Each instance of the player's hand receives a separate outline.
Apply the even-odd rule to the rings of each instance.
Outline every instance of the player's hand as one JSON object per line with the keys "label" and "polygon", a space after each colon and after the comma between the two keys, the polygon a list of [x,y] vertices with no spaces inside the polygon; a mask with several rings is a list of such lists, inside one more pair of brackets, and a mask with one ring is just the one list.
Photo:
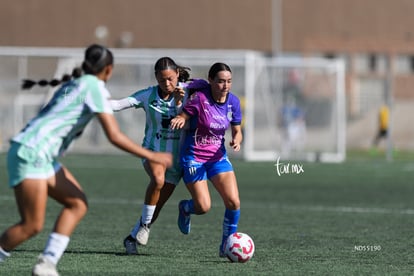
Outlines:
{"label": "player's hand", "polygon": [[185,118],[181,116],[177,116],[171,120],[170,125],[171,129],[180,129],[184,127],[185,123]]}
{"label": "player's hand", "polygon": [[151,161],[162,164],[163,165],[167,168],[171,167],[173,163],[172,153],[160,152],[154,152],[153,155],[154,153],[152,160]]}
{"label": "player's hand", "polygon": [[182,101],[185,95],[185,91],[181,86],[177,86],[174,91],[173,94],[176,106],[180,106],[182,103]]}
{"label": "player's hand", "polygon": [[231,147],[232,147],[235,152],[238,152],[239,151],[241,147],[240,143],[234,140],[231,140],[233,141],[229,141],[231,142],[229,143]]}

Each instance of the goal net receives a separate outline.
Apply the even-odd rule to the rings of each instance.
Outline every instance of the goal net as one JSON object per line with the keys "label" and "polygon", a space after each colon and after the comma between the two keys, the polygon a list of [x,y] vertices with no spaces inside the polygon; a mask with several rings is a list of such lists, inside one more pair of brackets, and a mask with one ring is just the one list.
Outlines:
{"label": "goal net", "polygon": [[344,65],[342,61],[316,58],[270,58],[255,59],[251,58],[246,67],[250,71],[246,77],[246,96],[245,151],[244,155],[247,160],[274,160],[278,158],[328,162],[342,162],[345,158],[345,135],[346,127],[344,81]]}
{"label": "goal net", "polygon": [[[218,61],[226,63],[232,68],[233,76],[232,92],[241,99],[244,118],[243,122],[244,140],[241,152],[235,153],[228,149],[229,156],[249,160],[276,160],[276,158],[330,161],[342,161],[345,157],[345,112],[343,63],[336,60],[314,59],[272,58],[255,51],[168,49],[114,49],[115,63],[114,73],[107,86],[113,98],[122,98],[130,95],[134,92],[156,83],[153,70],[154,63],[161,57],[170,56],[180,65],[191,67],[191,78],[207,78],[208,70],[213,63]],[[81,65],[84,49],[68,48],[20,48],[0,47],[0,147],[4,152],[8,147],[7,140],[17,133],[50,97],[55,89],[39,87],[26,91],[20,89],[21,80],[26,78],[35,79],[51,79],[71,72],[74,67]],[[75,152],[94,153],[120,153],[106,139],[98,123],[94,121],[86,129],[83,135],[70,150]],[[141,143],[143,138],[145,123],[143,110],[132,109],[115,113],[122,130],[136,142]],[[228,145],[230,131],[226,137]]]}

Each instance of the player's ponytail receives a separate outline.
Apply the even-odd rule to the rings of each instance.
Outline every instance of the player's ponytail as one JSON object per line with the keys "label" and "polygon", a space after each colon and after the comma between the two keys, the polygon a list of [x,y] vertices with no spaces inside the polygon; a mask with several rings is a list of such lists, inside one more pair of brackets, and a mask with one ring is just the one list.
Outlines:
{"label": "player's ponytail", "polygon": [[66,74],[60,79],[53,79],[49,81],[44,79],[37,81],[32,80],[28,79],[24,79],[22,85],[22,89],[31,89],[35,85],[44,86],[48,86],[48,85],[53,87],[74,79],[78,78],[82,75],[82,71],[86,74],[90,74],[95,75],[99,74],[107,65],[112,65],[114,60],[112,52],[106,48],[102,46],[97,44],[93,44],[86,49],[85,54],[84,60],[81,68],[78,67],[72,70],[72,75]]}
{"label": "player's ponytail", "polygon": [[42,79],[38,81],[36,81],[28,79],[24,79],[21,88],[25,90],[27,89],[31,89],[33,86],[38,85],[43,87],[45,86],[49,86],[54,87],[61,84],[71,80],[74,79],[79,78],[82,74],[82,69],[78,67],[74,68],[71,75],[67,74],[63,75],[60,79],[55,79],[57,78],[50,80]]}
{"label": "player's ponytail", "polygon": [[173,70],[177,71],[179,74],[178,81],[181,82],[186,82],[190,80],[190,73],[188,73],[192,70],[188,67],[177,65],[173,59],[169,57],[162,57],[156,62],[154,68],[155,74],[156,74],[161,71],[170,69]]}

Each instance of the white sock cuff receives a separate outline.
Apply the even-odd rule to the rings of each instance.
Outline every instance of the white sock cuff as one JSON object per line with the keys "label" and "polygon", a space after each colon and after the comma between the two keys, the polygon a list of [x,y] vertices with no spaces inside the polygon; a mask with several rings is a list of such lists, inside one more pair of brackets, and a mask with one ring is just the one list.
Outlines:
{"label": "white sock cuff", "polygon": [[156,205],[148,205],[144,204],[143,207],[142,211],[141,220],[143,224],[150,224],[154,213],[156,208]]}
{"label": "white sock cuff", "polygon": [[10,257],[11,254],[3,249],[4,248],[0,247],[0,262],[5,259],[5,258]]}
{"label": "white sock cuff", "polygon": [[65,235],[60,234],[55,232],[52,232],[50,235],[50,237],[59,241],[60,241],[61,244],[66,244],[66,247],[70,240],[70,237]]}
{"label": "white sock cuff", "polygon": [[154,212],[155,211],[156,205],[150,205],[145,204],[144,203],[143,208],[149,209],[147,210]]}
{"label": "white sock cuff", "polygon": [[50,235],[43,253],[43,256],[49,260],[54,264],[56,265],[65,251],[70,240],[70,238],[71,237],[54,232],[50,234]]}

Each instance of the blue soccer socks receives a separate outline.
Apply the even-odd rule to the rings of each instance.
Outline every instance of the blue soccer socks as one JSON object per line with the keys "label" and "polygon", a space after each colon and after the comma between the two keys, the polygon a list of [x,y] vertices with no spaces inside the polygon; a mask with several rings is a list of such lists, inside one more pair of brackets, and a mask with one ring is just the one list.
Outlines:
{"label": "blue soccer socks", "polygon": [[226,209],[225,211],[223,225],[223,230],[222,241],[220,247],[219,253],[220,257],[224,257],[224,249],[225,243],[228,237],[232,234],[236,232],[237,232],[239,217],[240,219],[240,209],[236,210],[232,210]]}

